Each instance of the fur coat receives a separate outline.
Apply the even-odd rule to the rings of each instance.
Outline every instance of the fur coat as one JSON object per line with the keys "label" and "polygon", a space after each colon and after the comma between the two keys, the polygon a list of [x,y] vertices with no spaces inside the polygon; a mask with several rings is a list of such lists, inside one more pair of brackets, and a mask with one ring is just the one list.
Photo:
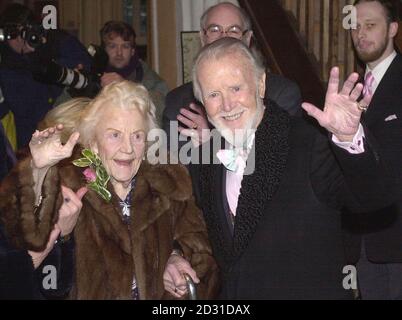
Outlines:
{"label": "fur coat", "polygon": [[[171,165],[162,165],[152,166],[144,161],[136,177],[136,185],[132,193],[131,221],[129,226],[123,223],[117,195],[113,193],[111,184],[108,189],[112,191],[112,201],[108,203],[90,189],[83,199],[83,207],[74,231],[75,249],[75,263],[74,278],[69,298],[76,299],[130,299],[133,276],[135,275],[141,299],[153,299],[172,298],[163,288],[163,273],[175,241],[180,245],[186,258],[195,270],[201,282],[197,287],[198,297],[202,299],[214,298],[218,289],[218,270],[212,255],[203,218],[193,199],[190,177],[184,167]],[[1,189],[0,208],[0,217],[6,231],[6,235],[15,248],[42,251],[45,247],[50,233],[58,217],[58,209],[62,204],[61,184],[75,191],[85,184],[82,169],[74,167],[69,160],[51,168],[48,172],[42,188],[43,199],[40,207],[35,212],[33,208],[34,200],[33,181],[29,158],[18,164],[16,168],[4,182]]]}

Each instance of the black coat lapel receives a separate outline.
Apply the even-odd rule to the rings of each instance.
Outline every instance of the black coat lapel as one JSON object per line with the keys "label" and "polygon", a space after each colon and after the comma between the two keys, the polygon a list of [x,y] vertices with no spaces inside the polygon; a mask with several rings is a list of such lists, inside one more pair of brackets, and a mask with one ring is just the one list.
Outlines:
{"label": "black coat lapel", "polygon": [[380,118],[388,115],[387,112],[391,114],[394,112],[395,114],[395,109],[393,109],[393,105],[396,100],[394,95],[401,94],[402,90],[399,85],[402,81],[402,57],[399,53],[392,62],[380,83],[373,97],[368,110],[367,111],[364,116],[365,123],[369,125],[380,120],[386,120]]}
{"label": "black coat lapel", "polygon": [[266,110],[262,121],[256,132],[255,140],[253,151],[255,150],[255,170],[252,175],[244,175],[239,199],[235,221],[234,236],[234,258],[240,256],[247,246],[256,230],[261,217],[265,214],[265,206],[274,196],[279,186],[286,165],[289,149],[289,142],[290,118],[288,114],[278,108],[274,102],[270,101],[266,105]]}

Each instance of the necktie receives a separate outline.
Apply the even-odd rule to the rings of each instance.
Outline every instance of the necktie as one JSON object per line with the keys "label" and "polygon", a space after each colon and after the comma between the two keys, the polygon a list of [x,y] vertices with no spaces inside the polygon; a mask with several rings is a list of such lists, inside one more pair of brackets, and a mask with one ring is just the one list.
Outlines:
{"label": "necktie", "polygon": [[373,86],[375,79],[371,71],[370,71],[366,74],[365,78],[363,91],[363,95],[366,96],[367,94],[372,95],[373,95]]}

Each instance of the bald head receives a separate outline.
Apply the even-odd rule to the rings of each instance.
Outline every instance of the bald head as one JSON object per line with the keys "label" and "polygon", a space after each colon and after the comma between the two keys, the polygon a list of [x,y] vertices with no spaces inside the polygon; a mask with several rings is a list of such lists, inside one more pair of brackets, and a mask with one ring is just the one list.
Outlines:
{"label": "bald head", "polygon": [[[223,37],[229,36],[240,39],[249,47],[252,34],[250,19],[246,13],[239,7],[229,2],[223,2],[209,8],[205,11],[200,21],[200,37],[203,46],[211,43]],[[223,31],[222,34],[219,30]]]}

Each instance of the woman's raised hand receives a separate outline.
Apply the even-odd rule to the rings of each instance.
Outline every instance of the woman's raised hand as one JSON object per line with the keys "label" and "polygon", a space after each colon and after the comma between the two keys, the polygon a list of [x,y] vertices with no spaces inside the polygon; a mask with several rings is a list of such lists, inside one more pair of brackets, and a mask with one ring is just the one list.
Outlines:
{"label": "woman's raised hand", "polygon": [[79,132],[74,132],[65,144],[62,143],[60,137],[63,130],[63,125],[59,124],[59,125],[52,127],[40,132],[36,131],[33,135],[29,145],[32,157],[32,163],[35,168],[39,169],[48,168],[56,164],[60,161],[71,156],[73,150],[79,138]]}

